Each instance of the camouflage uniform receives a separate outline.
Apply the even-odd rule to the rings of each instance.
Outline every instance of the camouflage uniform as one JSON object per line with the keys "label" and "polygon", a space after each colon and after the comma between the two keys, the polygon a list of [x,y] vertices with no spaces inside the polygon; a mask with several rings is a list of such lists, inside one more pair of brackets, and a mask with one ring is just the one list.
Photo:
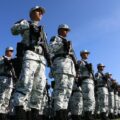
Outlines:
{"label": "camouflage uniform", "polygon": [[[66,54],[65,48],[63,47],[65,47],[63,43],[63,39],[66,39],[61,36],[55,36],[54,38],[53,36],[50,42],[50,49],[51,57],[55,59],[53,59],[52,72],[52,74],[54,78],[55,82],[55,86],[53,91],[54,97],[54,111],[67,110],[68,106],[68,104],[72,91],[73,84],[74,82],[74,78],[76,74],[74,63],[70,56],[68,55],[63,56],[65,55],[63,54]],[[54,57],[56,56],[59,56],[55,58]]]}
{"label": "camouflage uniform", "polygon": [[94,83],[93,76],[88,70],[86,66],[86,64],[88,64],[86,60],[82,59],[79,64],[80,66],[80,74],[82,82],[82,86],[80,87],[82,87],[83,97],[83,107],[84,105],[83,111],[85,112],[89,112],[87,111],[92,112],[95,110],[95,102],[94,87]]}
{"label": "camouflage uniform", "polygon": [[[19,80],[16,86],[16,90],[14,96],[14,100],[15,106],[25,106],[24,110],[25,109],[27,105],[28,108],[32,108],[37,110],[41,109],[41,104],[43,96],[43,92],[46,84],[46,78],[45,74],[46,60],[44,56],[44,51],[40,41],[41,40],[43,39],[41,35],[38,39],[38,35],[39,31],[45,38],[45,34],[42,28],[42,26],[39,27],[38,24],[40,22],[36,21],[32,21],[22,20],[16,23],[15,23],[11,30],[13,35],[17,35],[21,34],[22,38],[23,38],[21,42],[25,47],[24,48],[24,54],[22,66],[22,70],[20,75]],[[32,25],[32,30],[31,28]],[[40,31],[39,30],[40,28]]]}
{"label": "camouflage uniform", "polygon": [[119,102],[118,91],[116,89],[114,96],[115,102],[114,100],[115,104],[114,111],[115,116],[118,116],[119,110]]}
{"label": "camouflage uniform", "polygon": [[108,81],[109,95],[109,114],[111,118],[113,117],[114,113],[114,90],[112,80],[113,79],[109,79]]}
{"label": "camouflage uniform", "polygon": [[108,95],[109,95],[108,91],[108,87],[107,82],[104,78],[104,75],[102,71],[98,71],[95,75],[97,82],[97,94],[99,103],[98,101],[99,110],[101,115],[102,118],[102,116],[106,116],[108,112]]}
{"label": "camouflage uniform", "polygon": [[83,109],[83,98],[81,86],[78,86],[77,83],[74,83],[73,89],[69,104],[70,106],[69,107],[71,114],[74,120],[74,116],[79,116],[79,119],[82,115]]}
{"label": "camouflage uniform", "polygon": [[11,96],[11,94],[13,90],[13,81],[11,68],[10,67],[12,66],[8,66],[5,62],[5,58],[8,62],[9,61],[12,59],[6,56],[4,56],[0,58],[0,113],[6,114],[9,110],[9,104]]}

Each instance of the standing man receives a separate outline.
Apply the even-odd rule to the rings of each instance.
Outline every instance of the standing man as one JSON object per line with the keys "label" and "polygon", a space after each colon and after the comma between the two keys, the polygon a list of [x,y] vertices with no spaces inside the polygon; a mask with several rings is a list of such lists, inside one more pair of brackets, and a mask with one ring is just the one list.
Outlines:
{"label": "standing man", "polygon": [[50,43],[50,51],[52,59],[53,64],[52,65],[52,76],[54,77],[55,83],[53,94],[54,94],[54,109],[56,116],[55,120],[67,120],[67,114],[68,104],[71,94],[74,81],[75,75],[76,77],[75,65],[75,61],[73,59],[73,49],[71,49],[71,42],[66,39],[67,35],[70,30],[69,26],[66,24],[60,24],[58,28],[58,35],[51,38]]}
{"label": "standing man", "polygon": [[92,115],[93,111],[94,113],[95,107],[95,102],[94,87],[94,76],[93,71],[92,64],[87,62],[88,56],[91,53],[86,50],[84,50],[80,52],[80,55],[82,59],[81,60],[79,63],[80,69],[80,77],[82,81],[81,85],[82,89],[83,97],[83,106],[84,120],[94,120],[93,116]]}
{"label": "standing man", "polygon": [[103,72],[105,67],[104,65],[100,63],[100,64],[97,65],[98,72],[95,74],[96,79],[97,83],[96,85],[97,89],[97,94],[98,98],[97,96],[98,102],[98,106],[99,110],[97,111],[100,111],[100,116],[101,120],[108,120],[108,115],[107,117],[108,113],[108,83],[107,85],[108,79],[108,74],[104,74]]}
{"label": "standing man", "polygon": [[114,79],[113,81],[112,74],[109,74],[108,85],[109,90],[108,88],[109,92],[109,117],[110,119],[114,119],[114,110],[115,102],[114,95],[114,91],[116,83],[116,82]]}
{"label": "standing man", "polygon": [[25,106],[26,107],[29,108],[28,111],[32,110],[30,115],[32,115],[32,120],[42,119],[42,115],[38,115],[41,108],[43,93],[46,83],[45,69],[46,65],[46,60],[47,56],[46,49],[46,35],[43,29],[43,26],[39,26],[39,23],[42,18],[43,14],[45,13],[45,9],[44,8],[39,6],[36,6],[30,9],[29,15],[31,20],[29,21],[25,20],[21,20],[15,23],[11,30],[13,35],[19,35],[19,33],[22,37],[22,40],[20,44],[19,45],[20,53],[22,53],[23,57],[22,68],[20,76],[18,82],[16,86],[16,90],[14,94],[14,100],[16,112],[16,118],[17,120],[21,120],[26,119],[24,108],[26,110]]}
{"label": "standing man", "polygon": [[5,52],[5,56],[0,57],[0,120],[7,120],[7,114],[9,111],[9,104],[11,96],[11,94],[13,90],[13,80],[16,79],[15,73],[14,70],[11,59],[13,55],[13,48],[11,47],[7,47]]}

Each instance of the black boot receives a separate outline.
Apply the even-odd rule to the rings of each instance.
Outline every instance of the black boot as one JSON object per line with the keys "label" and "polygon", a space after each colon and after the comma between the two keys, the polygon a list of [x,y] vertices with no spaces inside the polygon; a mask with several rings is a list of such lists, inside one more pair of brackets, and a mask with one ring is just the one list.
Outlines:
{"label": "black boot", "polygon": [[93,116],[92,117],[92,112],[90,111],[86,111],[84,114],[84,120],[95,120]]}
{"label": "black boot", "polygon": [[32,108],[31,111],[32,118],[31,116],[32,119],[30,120],[42,120],[41,116],[39,114],[39,110]]}
{"label": "black boot", "polygon": [[24,109],[23,110],[23,106],[16,106],[15,109],[15,120],[26,120],[26,113]]}
{"label": "black boot", "polygon": [[115,119],[114,114],[112,113],[110,113],[109,116],[110,119]]}
{"label": "black boot", "polygon": [[67,120],[68,118],[68,110],[67,109],[63,109],[62,111],[63,117],[64,120]]}
{"label": "black boot", "polygon": [[106,112],[102,112],[100,116],[101,118],[101,120],[111,120],[106,116]]}
{"label": "black boot", "polygon": [[58,110],[60,111],[56,111],[56,113],[55,120],[65,120],[67,119],[64,119],[65,113],[64,115],[63,110]]}
{"label": "black boot", "polygon": [[7,115],[2,113],[0,113],[0,120],[8,120],[7,117]]}
{"label": "black boot", "polygon": [[31,111],[27,111],[26,114],[26,120],[32,120]]}

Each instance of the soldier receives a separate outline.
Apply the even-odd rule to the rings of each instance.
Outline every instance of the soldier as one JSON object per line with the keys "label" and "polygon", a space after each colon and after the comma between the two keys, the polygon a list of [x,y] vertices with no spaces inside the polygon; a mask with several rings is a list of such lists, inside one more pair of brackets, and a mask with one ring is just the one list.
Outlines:
{"label": "soldier", "polygon": [[[81,120],[82,119],[83,107],[83,97],[82,93],[81,82],[82,82],[79,75],[80,75],[79,71],[80,73],[80,69],[79,66],[78,66],[76,70],[76,74],[77,73],[73,88],[72,94],[70,100],[69,104],[69,108],[71,113],[72,120]],[[79,65],[79,62],[80,62],[79,60],[77,64]]]}
{"label": "soldier", "polygon": [[69,104],[69,108],[71,113],[72,120],[81,120],[82,119],[83,107],[83,98],[81,86],[77,85],[79,84],[75,82],[74,84],[72,93]]}
{"label": "soldier", "polygon": [[84,108],[83,106],[84,118],[86,120],[94,120],[93,115],[92,117],[92,113],[95,109],[95,103],[94,88],[94,78],[92,64],[87,62],[88,56],[88,55],[91,53],[86,50],[84,50],[80,52],[80,55],[82,59],[79,63],[80,69],[80,75],[82,82],[81,84],[83,96],[83,104]]}
{"label": "soldier", "polygon": [[109,117],[110,119],[114,119],[114,91],[116,83],[117,82],[113,79],[112,78],[112,74],[109,74],[108,84],[109,96]]}
{"label": "soldier", "polygon": [[52,65],[52,76],[54,77],[55,83],[53,94],[54,94],[54,110],[56,114],[56,116],[55,120],[67,120],[67,115],[68,103],[72,92],[73,82],[74,84],[74,79],[76,75],[75,66],[75,62],[72,57],[73,53],[73,50],[71,48],[71,42],[66,39],[67,35],[70,30],[69,26],[65,24],[60,24],[58,28],[58,35],[51,38],[50,43],[50,51],[53,64]]}
{"label": "soldier", "polygon": [[7,116],[6,116],[9,111],[9,103],[11,96],[11,94],[13,90],[13,79],[17,79],[16,78],[13,66],[12,65],[12,61],[11,61],[13,54],[13,48],[11,47],[7,47],[5,52],[5,56],[0,57],[0,120],[6,120],[7,118]]}
{"label": "soldier", "polygon": [[20,44],[19,45],[19,53],[22,53],[23,58],[22,67],[21,73],[17,84],[16,86],[16,90],[14,94],[14,101],[16,112],[16,119],[19,120],[26,119],[24,108],[25,110],[27,106],[29,109],[27,110],[31,110],[31,114],[32,116],[28,119],[32,118],[32,120],[42,119],[42,115],[38,115],[41,108],[41,104],[43,95],[43,93],[46,83],[45,69],[46,65],[46,58],[48,57],[47,50],[46,35],[43,29],[43,26],[39,26],[39,23],[42,18],[43,14],[45,13],[45,9],[44,8],[39,6],[32,7],[29,14],[31,21],[23,20],[21,20],[15,23],[11,30],[13,35],[19,35],[19,33],[22,37],[22,40]]}
{"label": "soldier", "polygon": [[114,91],[114,103],[115,101],[114,112],[115,118],[118,118],[119,110],[119,101],[118,90],[118,86],[119,86],[117,82],[116,81],[116,85]]}
{"label": "soldier", "polygon": [[108,77],[105,77],[109,75],[107,73],[105,74],[103,73],[105,66],[104,65],[100,63],[100,64],[97,65],[98,72],[95,74],[96,79],[97,83],[96,85],[97,89],[98,103],[100,114],[100,118],[103,120],[108,120],[108,115],[107,117],[108,111],[108,86],[107,81],[108,83]]}

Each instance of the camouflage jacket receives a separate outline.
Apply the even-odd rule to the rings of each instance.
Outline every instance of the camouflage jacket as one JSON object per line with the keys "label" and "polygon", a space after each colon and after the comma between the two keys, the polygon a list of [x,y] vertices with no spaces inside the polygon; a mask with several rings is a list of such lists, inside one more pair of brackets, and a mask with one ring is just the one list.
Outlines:
{"label": "camouflage jacket", "polygon": [[[75,66],[73,60],[68,56],[64,57],[57,57],[57,58],[53,60],[52,68],[52,72],[53,74],[57,73],[61,73],[68,74],[74,76],[76,76]],[[51,59],[55,56],[61,54],[66,54],[66,51],[64,49],[64,44],[63,44],[61,36],[55,36],[51,38],[49,48],[50,46],[50,51]]]}

